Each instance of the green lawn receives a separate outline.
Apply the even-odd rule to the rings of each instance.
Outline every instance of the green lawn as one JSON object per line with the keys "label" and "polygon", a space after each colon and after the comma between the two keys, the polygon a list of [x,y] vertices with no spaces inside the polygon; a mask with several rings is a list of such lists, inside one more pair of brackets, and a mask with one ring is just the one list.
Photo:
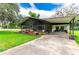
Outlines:
{"label": "green lawn", "polygon": [[19,45],[32,40],[36,38],[38,38],[34,35],[29,35],[16,32],[10,31],[0,31],[0,52],[8,49]]}
{"label": "green lawn", "polygon": [[75,36],[76,34],[75,40],[79,45],[79,31],[75,31]]}

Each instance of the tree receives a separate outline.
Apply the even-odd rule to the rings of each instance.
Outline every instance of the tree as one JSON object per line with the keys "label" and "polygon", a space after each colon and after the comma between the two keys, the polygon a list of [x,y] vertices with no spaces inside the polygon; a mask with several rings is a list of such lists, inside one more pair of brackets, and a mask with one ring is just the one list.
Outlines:
{"label": "tree", "polygon": [[34,18],[39,18],[40,16],[40,14],[37,14],[33,12],[29,11],[29,15]]}
{"label": "tree", "polygon": [[0,4],[0,24],[2,28],[5,27],[7,27],[8,28],[10,23],[12,23],[16,22],[19,10],[19,8],[17,4],[11,3],[4,3]]}
{"label": "tree", "polygon": [[65,16],[75,16],[79,13],[79,9],[78,6],[74,6],[77,4],[72,3],[74,4],[72,4],[68,7],[64,7],[56,10],[56,15],[58,16],[62,16],[60,17]]}

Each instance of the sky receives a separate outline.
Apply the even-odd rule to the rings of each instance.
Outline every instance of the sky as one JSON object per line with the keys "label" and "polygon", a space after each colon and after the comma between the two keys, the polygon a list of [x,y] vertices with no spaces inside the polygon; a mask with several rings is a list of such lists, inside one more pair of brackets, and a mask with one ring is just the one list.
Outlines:
{"label": "sky", "polygon": [[32,3],[34,4],[32,5],[29,3],[21,3],[20,6],[24,8],[29,8],[33,7],[33,5],[38,9],[39,10],[43,10],[50,11],[54,9],[62,6],[64,4],[62,3],[57,4],[53,3]]}
{"label": "sky", "polygon": [[28,12],[30,11],[34,12],[38,14],[40,14],[40,18],[49,18],[53,16],[55,14],[56,10],[57,9],[62,7],[66,5],[66,6],[70,4],[66,3],[67,4],[63,3],[21,3],[19,4],[20,10],[20,14],[24,16],[29,16]]}

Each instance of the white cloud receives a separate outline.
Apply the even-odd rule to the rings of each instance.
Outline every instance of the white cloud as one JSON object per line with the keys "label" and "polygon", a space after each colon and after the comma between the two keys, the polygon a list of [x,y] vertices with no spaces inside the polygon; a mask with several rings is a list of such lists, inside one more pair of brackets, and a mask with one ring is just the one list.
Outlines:
{"label": "white cloud", "polygon": [[20,14],[24,16],[29,16],[28,12],[31,10],[31,11],[36,13],[39,14],[40,14],[40,18],[47,18],[52,17],[50,16],[55,14],[55,11],[49,11],[39,10],[32,8],[27,9],[23,8],[20,8]]}
{"label": "white cloud", "polygon": [[63,3],[65,4],[61,7],[68,7],[72,4],[75,4],[72,6],[76,6],[79,7],[79,3]]}
{"label": "white cloud", "polygon": [[38,14],[40,14],[40,18],[50,18],[52,14],[53,16],[55,13],[55,11],[54,10],[50,11],[40,10],[37,9],[33,3],[31,3],[29,4],[33,7],[29,8],[25,9],[25,8],[20,7],[20,14],[24,16],[29,16],[28,12],[30,11],[34,12]]}

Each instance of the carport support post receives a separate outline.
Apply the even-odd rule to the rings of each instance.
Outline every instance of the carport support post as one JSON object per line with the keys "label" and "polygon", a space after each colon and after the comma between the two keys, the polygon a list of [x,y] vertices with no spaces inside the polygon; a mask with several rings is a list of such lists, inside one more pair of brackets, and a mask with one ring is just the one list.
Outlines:
{"label": "carport support post", "polygon": [[74,37],[74,18],[72,21],[72,34]]}
{"label": "carport support post", "polygon": [[69,25],[70,25],[70,36],[71,34],[71,21]]}
{"label": "carport support post", "polygon": [[74,36],[74,29],[75,21],[74,23],[75,18],[75,16],[70,22],[70,37],[71,39],[75,39]]}

